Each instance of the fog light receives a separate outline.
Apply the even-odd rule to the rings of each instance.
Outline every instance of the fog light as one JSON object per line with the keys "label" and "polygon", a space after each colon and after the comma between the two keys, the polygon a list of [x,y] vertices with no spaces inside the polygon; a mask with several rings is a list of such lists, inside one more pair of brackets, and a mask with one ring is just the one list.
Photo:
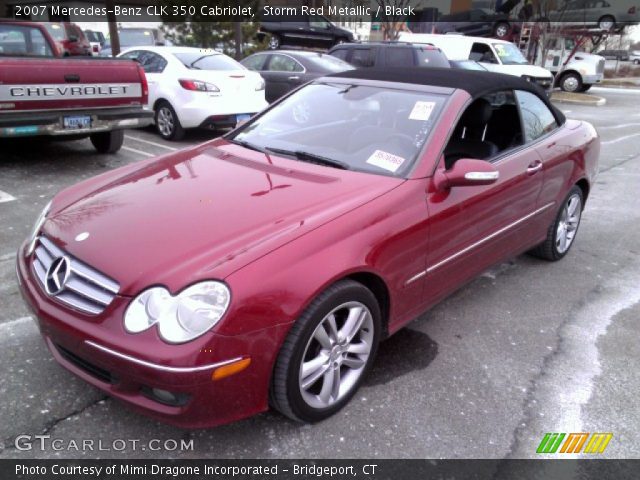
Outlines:
{"label": "fog light", "polygon": [[181,406],[186,404],[189,398],[189,395],[182,393],[176,393],[162,389],[157,388],[143,387],[142,389],[142,393],[149,398],[160,403],[171,406]]}
{"label": "fog light", "polygon": [[230,376],[240,372],[247,368],[251,362],[251,358],[245,358],[234,362],[220,367],[214,370],[212,374],[212,380],[216,381]]}

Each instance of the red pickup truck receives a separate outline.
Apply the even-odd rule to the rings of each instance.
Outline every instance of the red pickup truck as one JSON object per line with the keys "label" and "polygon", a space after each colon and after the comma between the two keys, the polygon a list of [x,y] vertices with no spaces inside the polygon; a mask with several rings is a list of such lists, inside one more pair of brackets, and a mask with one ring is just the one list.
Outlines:
{"label": "red pickup truck", "polygon": [[0,20],[0,138],[11,138],[29,136],[57,136],[68,139],[89,138],[96,149],[102,153],[113,153],[121,148],[124,137],[123,129],[150,125],[154,113],[144,108],[148,100],[148,87],[144,71],[138,63],[129,60],[70,57],[61,58],[64,53],[41,23]]}

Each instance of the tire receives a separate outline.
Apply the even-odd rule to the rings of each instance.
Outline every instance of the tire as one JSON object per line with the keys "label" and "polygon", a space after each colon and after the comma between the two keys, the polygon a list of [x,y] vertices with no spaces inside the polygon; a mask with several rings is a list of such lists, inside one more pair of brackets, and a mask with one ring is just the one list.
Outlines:
{"label": "tire", "polygon": [[[334,414],[344,407],[356,392],[373,363],[379,342],[381,329],[381,315],[378,303],[372,292],[361,284],[351,280],[342,280],[325,290],[311,303],[292,327],[281,349],[275,364],[270,391],[270,399],[272,406],[286,416],[297,421],[311,423],[323,420]],[[310,371],[303,377],[302,364],[309,364]],[[338,372],[339,381],[334,383]],[[337,328],[331,328],[332,323]]]}
{"label": "tire", "polygon": [[182,139],[185,134],[185,130],[181,125],[177,115],[174,109],[168,102],[163,100],[158,103],[155,108],[155,121],[156,129],[163,139],[176,141]]}
{"label": "tire", "polygon": [[633,62],[634,65],[640,65],[640,59],[634,59]]}
{"label": "tire", "polygon": [[581,77],[578,74],[571,72],[562,75],[559,82],[559,86],[563,91],[573,93],[580,92],[583,86]]}
{"label": "tire", "polygon": [[280,48],[281,44],[281,40],[280,36],[276,34],[272,34],[269,39],[268,48],[268,49],[272,50],[276,50]]}
{"label": "tire", "polygon": [[[569,251],[574,242],[579,227],[584,201],[582,190],[577,186],[573,186],[564,200],[553,222],[547,232],[547,237],[544,242],[528,252],[532,255],[550,261],[557,261],[563,258]],[[565,239],[569,241],[563,245],[561,238],[562,234],[567,235]],[[573,214],[569,214],[572,204],[576,206]],[[570,225],[573,230],[567,230]],[[578,202],[577,205],[571,202]]]}
{"label": "tire", "polygon": [[112,130],[114,131],[95,133],[90,135],[90,140],[94,147],[99,153],[108,154],[116,153],[122,147],[124,139],[124,130]]}
{"label": "tire", "polygon": [[500,39],[503,39],[507,37],[510,31],[510,27],[509,23],[505,22],[499,22],[495,25],[494,32],[494,36]]}
{"label": "tire", "polygon": [[586,92],[594,85],[590,84],[583,84],[580,90],[580,92]]}
{"label": "tire", "polygon": [[605,15],[598,20],[598,28],[601,30],[606,31],[610,31],[614,29],[615,27],[615,18],[609,15]]}

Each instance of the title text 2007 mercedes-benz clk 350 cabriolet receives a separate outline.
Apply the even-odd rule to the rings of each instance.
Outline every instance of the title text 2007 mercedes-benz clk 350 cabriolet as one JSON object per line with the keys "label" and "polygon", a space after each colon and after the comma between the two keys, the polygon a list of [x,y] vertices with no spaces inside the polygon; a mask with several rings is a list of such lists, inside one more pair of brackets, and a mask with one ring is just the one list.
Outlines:
{"label": "title text 2007 mercedes-benz clk 350 cabriolet", "polygon": [[589,123],[565,119],[537,86],[519,78],[484,72],[409,69],[390,71],[351,71],[315,80],[287,96],[220,139],[103,174],[60,192],[45,210],[18,254],[18,275],[25,300],[35,313],[45,342],[58,362],[82,378],[140,411],[167,422],[188,427],[204,427],[232,421],[266,410],[270,405],[293,419],[314,423],[336,413],[354,395],[373,362],[377,344],[489,266],[528,250],[548,260],[560,260],[574,243],[582,212],[596,173],[600,146],[598,135]]}

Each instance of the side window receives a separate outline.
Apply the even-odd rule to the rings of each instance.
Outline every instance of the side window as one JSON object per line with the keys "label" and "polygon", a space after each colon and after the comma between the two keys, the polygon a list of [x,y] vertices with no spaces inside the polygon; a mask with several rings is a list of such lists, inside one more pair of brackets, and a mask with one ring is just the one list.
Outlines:
{"label": "side window", "polygon": [[309,18],[309,25],[313,28],[323,29],[327,29],[329,28],[329,24],[328,23],[322,16],[318,15],[310,15]]}
{"label": "side window", "polygon": [[516,94],[518,104],[522,118],[525,141],[530,142],[535,140],[556,128],[557,124],[555,117],[542,100],[532,93],[518,90]]}
{"label": "side window", "polygon": [[162,73],[166,66],[167,62],[164,58],[159,55],[152,52],[141,52],[138,59],[146,73]]}
{"label": "side window", "polygon": [[468,158],[490,160],[504,152],[522,145],[522,131],[520,118],[513,91],[505,90],[486,95],[473,101],[463,113],[444,151],[446,168],[451,168],[455,162],[461,158]]}
{"label": "side window", "polygon": [[241,62],[247,69],[255,71],[259,71],[263,69],[263,66],[265,62],[266,55],[256,55],[249,57]]}
{"label": "side window", "polygon": [[335,50],[331,54],[331,55],[342,60],[346,61],[348,52],[348,49],[343,48]]}
{"label": "side window", "polygon": [[474,43],[472,47],[469,59],[480,62],[489,63],[498,63],[496,58],[489,45],[482,43]]}
{"label": "side window", "polygon": [[296,61],[288,56],[276,54],[272,56],[269,62],[267,69],[269,71],[296,72],[301,72],[305,69]]}
{"label": "side window", "polygon": [[393,47],[389,47],[385,49],[385,65],[388,67],[411,67],[415,66],[414,52],[413,48]]}
{"label": "side window", "polygon": [[351,59],[350,63],[357,67],[370,67],[374,66],[374,56],[373,54],[374,50],[370,48],[358,48],[353,50]]}
{"label": "side window", "polygon": [[137,51],[136,50],[125,53],[120,57],[122,58],[134,60],[138,60],[138,56],[140,55],[141,51]]}

